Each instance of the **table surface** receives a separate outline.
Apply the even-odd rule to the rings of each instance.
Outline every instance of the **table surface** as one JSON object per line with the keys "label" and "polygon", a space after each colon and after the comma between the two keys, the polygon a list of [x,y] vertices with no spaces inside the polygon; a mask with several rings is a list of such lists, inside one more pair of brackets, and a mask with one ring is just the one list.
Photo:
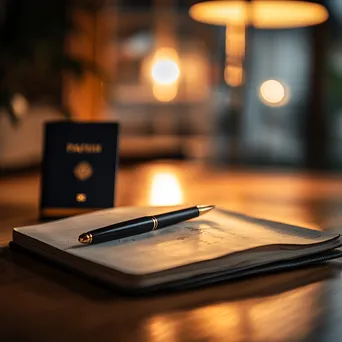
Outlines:
{"label": "table surface", "polygon": [[[39,191],[39,175],[34,173],[0,179],[0,244],[4,246],[0,250],[0,341],[7,341],[153,341],[287,341],[342,341],[342,284],[340,279],[341,261],[335,261],[313,267],[226,283],[187,292],[147,297],[128,297],[94,285],[80,278],[20,253],[12,251],[7,247],[13,227],[37,223]],[[342,231],[340,209],[342,202],[342,177],[274,172],[239,171],[214,169],[202,164],[161,162],[120,169],[117,186],[117,206],[138,205],[155,205],[213,203],[219,206],[266,218],[313,228],[338,232]]]}

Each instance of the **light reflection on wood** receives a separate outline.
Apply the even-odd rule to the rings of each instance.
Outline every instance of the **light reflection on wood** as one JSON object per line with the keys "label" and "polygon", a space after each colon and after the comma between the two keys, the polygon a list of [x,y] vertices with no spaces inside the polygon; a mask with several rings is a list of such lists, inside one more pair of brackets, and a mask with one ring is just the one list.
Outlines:
{"label": "light reflection on wood", "polygon": [[318,305],[319,293],[321,288],[321,284],[312,284],[307,287],[282,294],[274,298],[267,298],[258,300],[253,303],[250,308],[249,313],[250,322],[253,329],[253,337],[252,341],[268,341],[272,338],[272,341],[291,341],[304,339],[310,331],[313,324],[314,317],[318,310]]}
{"label": "light reflection on wood", "polygon": [[166,341],[171,342],[176,341],[177,337],[176,334],[178,329],[177,328],[177,321],[175,320],[171,320],[166,317],[158,316],[155,317],[155,318],[150,321],[148,328],[148,339],[152,342],[161,342]]}
{"label": "light reflection on wood", "polygon": [[219,342],[228,341],[234,342],[247,341],[251,342],[278,341],[300,341],[307,338],[318,310],[318,303],[321,284],[316,283],[291,291],[268,297],[244,300],[240,302],[229,302],[210,305],[187,311],[179,311],[164,315],[158,315],[147,320],[146,325],[148,340],[155,341],[203,341]]}
{"label": "light reflection on wood", "polygon": [[169,205],[175,205],[182,204],[183,198],[182,193],[182,189],[180,185],[177,177],[178,176],[171,172],[156,172],[153,176],[151,183],[150,198],[150,205],[154,206]]}
{"label": "light reflection on wood", "polygon": [[[316,177],[300,173],[287,174],[283,173],[267,173],[244,171],[220,170],[196,163],[169,163],[165,162],[142,165],[133,170],[125,170],[119,175],[118,190],[119,205],[151,205],[151,192],[155,175],[159,173],[168,174],[177,179],[179,190],[182,194],[182,200],[176,201],[183,204],[213,203],[218,206],[260,217],[316,229],[320,229],[322,220],[328,220],[327,216],[330,212],[332,205],[337,208],[337,204],[341,204],[342,182],[340,178]],[[163,199],[167,198],[167,191],[159,190],[163,193]],[[121,192],[126,192],[126,197]]]}

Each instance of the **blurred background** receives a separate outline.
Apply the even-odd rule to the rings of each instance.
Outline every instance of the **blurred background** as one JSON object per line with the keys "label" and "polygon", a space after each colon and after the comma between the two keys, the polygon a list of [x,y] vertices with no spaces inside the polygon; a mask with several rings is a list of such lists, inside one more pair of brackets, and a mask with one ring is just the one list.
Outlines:
{"label": "blurred background", "polygon": [[217,1],[201,2],[189,0],[79,0],[0,0],[1,49],[0,70],[0,175],[40,165],[42,155],[44,122],[54,120],[85,120],[90,121],[117,120],[121,123],[120,152],[120,164],[164,159],[194,161],[227,167],[244,166],[259,168],[342,171],[342,0],[306,1]]}

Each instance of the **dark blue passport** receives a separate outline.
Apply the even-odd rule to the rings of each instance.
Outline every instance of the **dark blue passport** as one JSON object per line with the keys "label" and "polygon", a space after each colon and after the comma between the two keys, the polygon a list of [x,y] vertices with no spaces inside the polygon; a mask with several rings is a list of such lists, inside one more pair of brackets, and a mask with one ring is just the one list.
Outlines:
{"label": "dark blue passport", "polygon": [[58,218],[113,207],[115,202],[115,183],[118,164],[118,146],[119,124],[114,122],[103,122],[99,123],[89,122],[50,122],[45,125],[44,148],[41,179],[40,218]]}

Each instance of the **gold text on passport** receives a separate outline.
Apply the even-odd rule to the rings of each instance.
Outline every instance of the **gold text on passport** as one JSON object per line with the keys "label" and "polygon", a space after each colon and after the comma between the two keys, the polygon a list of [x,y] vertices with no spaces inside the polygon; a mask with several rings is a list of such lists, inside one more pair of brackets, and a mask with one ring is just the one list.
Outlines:
{"label": "gold text on passport", "polygon": [[66,146],[66,152],[69,153],[88,154],[95,154],[102,153],[102,145],[100,144],[77,143],[67,143]]}

